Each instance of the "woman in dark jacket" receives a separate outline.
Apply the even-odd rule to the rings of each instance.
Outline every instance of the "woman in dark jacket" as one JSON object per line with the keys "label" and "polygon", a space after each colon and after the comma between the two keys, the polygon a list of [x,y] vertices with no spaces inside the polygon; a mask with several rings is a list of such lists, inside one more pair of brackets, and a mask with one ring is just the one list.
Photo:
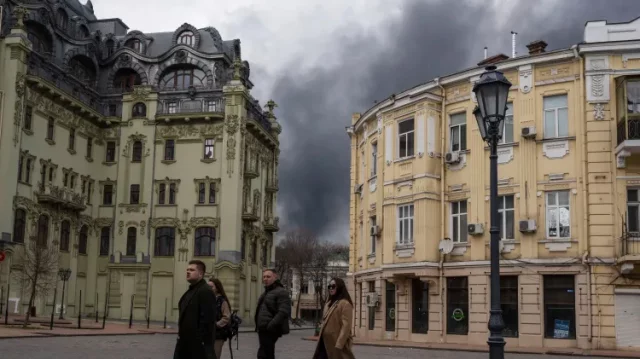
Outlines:
{"label": "woman in dark jacket", "polygon": [[352,334],[351,329],[353,317],[353,304],[345,284],[343,280],[339,278],[333,278],[328,285],[329,297],[325,305],[323,312],[323,317],[317,347],[313,357],[315,359],[355,359],[352,350]]}
{"label": "woman in dark jacket", "polygon": [[210,278],[208,283],[216,296],[217,312],[215,337],[214,340],[214,350],[216,355],[216,359],[220,359],[223,346],[230,333],[228,326],[231,314],[229,302],[222,284],[218,278]]}

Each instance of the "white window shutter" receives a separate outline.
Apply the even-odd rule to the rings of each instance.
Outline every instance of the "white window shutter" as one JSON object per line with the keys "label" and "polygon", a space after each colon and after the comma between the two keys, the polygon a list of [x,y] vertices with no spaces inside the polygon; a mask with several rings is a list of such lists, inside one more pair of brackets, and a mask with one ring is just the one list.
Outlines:
{"label": "white window shutter", "polygon": [[393,131],[392,126],[386,126],[385,131],[385,161],[388,165],[392,162],[393,158],[393,150],[394,142]]}
{"label": "white window shutter", "polygon": [[419,117],[418,115],[417,128],[417,151],[416,151],[419,157],[423,157],[425,150],[425,120],[424,115],[420,115]]}
{"label": "white window shutter", "polygon": [[427,121],[427,151],[431,157],[435,152],[435,120],[434,118],[430,116]]}

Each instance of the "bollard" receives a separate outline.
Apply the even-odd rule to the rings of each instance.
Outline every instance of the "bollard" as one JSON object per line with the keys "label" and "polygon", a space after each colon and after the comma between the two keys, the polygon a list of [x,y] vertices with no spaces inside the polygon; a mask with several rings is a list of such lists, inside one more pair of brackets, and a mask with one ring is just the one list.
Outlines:
{"label": "bollard", "polygon": [[99,317],[98,307],[98,303],[99,297],[97,292],[96,291],[95,306],[95,322],[98,323]]}
{"label": "bollard", "polygon": [[10,277],[9,280],[7,290],[7,296],[6,300],[5,313],[4,324],[7,325],[8,325],[9,307],[10,286]]}
{"label": "bollard", "polygon": [[147,329],[149,329],[150,325],[150,318],[151,310],[150,312],[151,306],[151,298],[149,298],[147,309]]}
{"label": "bollard", "polygon": [[77,309],[78,311],[78,319],[77,326],[79,330],[81,327],[81,317],[82,299],[82,290],[80,290],[79,295],[79,300]]}
{"label": "bollard", "polygon": [[4,287],[0,287],[0,315],[1,317],[4,312],[3,310],[4,306]]}
{"label": "bollard", "polygon": [[129,328],[132,328],[133,316],[134,302],[135,294],[131,295],[131,304],[130,311],[129,324]]}
{"label": "bollard", "polygon": [[165,298],[165,302],[164,315],[164,321],[163,328],[166,329],[167,319],[167,302],[168,298]]}
{"label": "bollard", "polygon": [[58,287],[54,288],[54,293],[52,309],[50,321],[50,330],[53,330],[54,322],[55,308],[57,297],[57,288]]}
{"label": "bollard", "polygon": [[105,294],[105,303],[103,316],[102,329],[104,329],[106,324],[106,320],[108,304],[108,294],[109,293]]}

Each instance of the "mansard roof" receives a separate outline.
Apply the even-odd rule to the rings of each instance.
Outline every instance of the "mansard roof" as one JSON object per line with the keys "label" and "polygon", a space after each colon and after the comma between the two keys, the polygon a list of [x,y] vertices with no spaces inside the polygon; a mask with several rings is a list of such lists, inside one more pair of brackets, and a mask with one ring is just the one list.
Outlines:
{"label": "mansard roof", "polygon": [[93,4],[92,6],[91,0],[87,0],[86,4],[81,4],[79,0],[63,0],[66,5],[73,10],[76,14],[84,17],[89,21],[93,21],[98,20],[94,13],[93,8]]}

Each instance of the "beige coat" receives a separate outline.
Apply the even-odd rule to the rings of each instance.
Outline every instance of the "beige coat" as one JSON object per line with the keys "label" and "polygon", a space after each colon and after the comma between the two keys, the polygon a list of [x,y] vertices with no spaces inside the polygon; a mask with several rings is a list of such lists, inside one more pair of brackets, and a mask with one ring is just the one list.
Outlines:
{"label": "beige coat", "polygon": [[315,359],[319,358],[319,346],[323,341],[329,359],[355,359],[352,350],[352,342],[353,344],[352,334],[353,306],[348,301],[343,299],[335,303],[330,307],[326,304],[323,311],[323,316],[322,325],[320,331],[320,337],[322,341],[319,340],[313,358]]}

